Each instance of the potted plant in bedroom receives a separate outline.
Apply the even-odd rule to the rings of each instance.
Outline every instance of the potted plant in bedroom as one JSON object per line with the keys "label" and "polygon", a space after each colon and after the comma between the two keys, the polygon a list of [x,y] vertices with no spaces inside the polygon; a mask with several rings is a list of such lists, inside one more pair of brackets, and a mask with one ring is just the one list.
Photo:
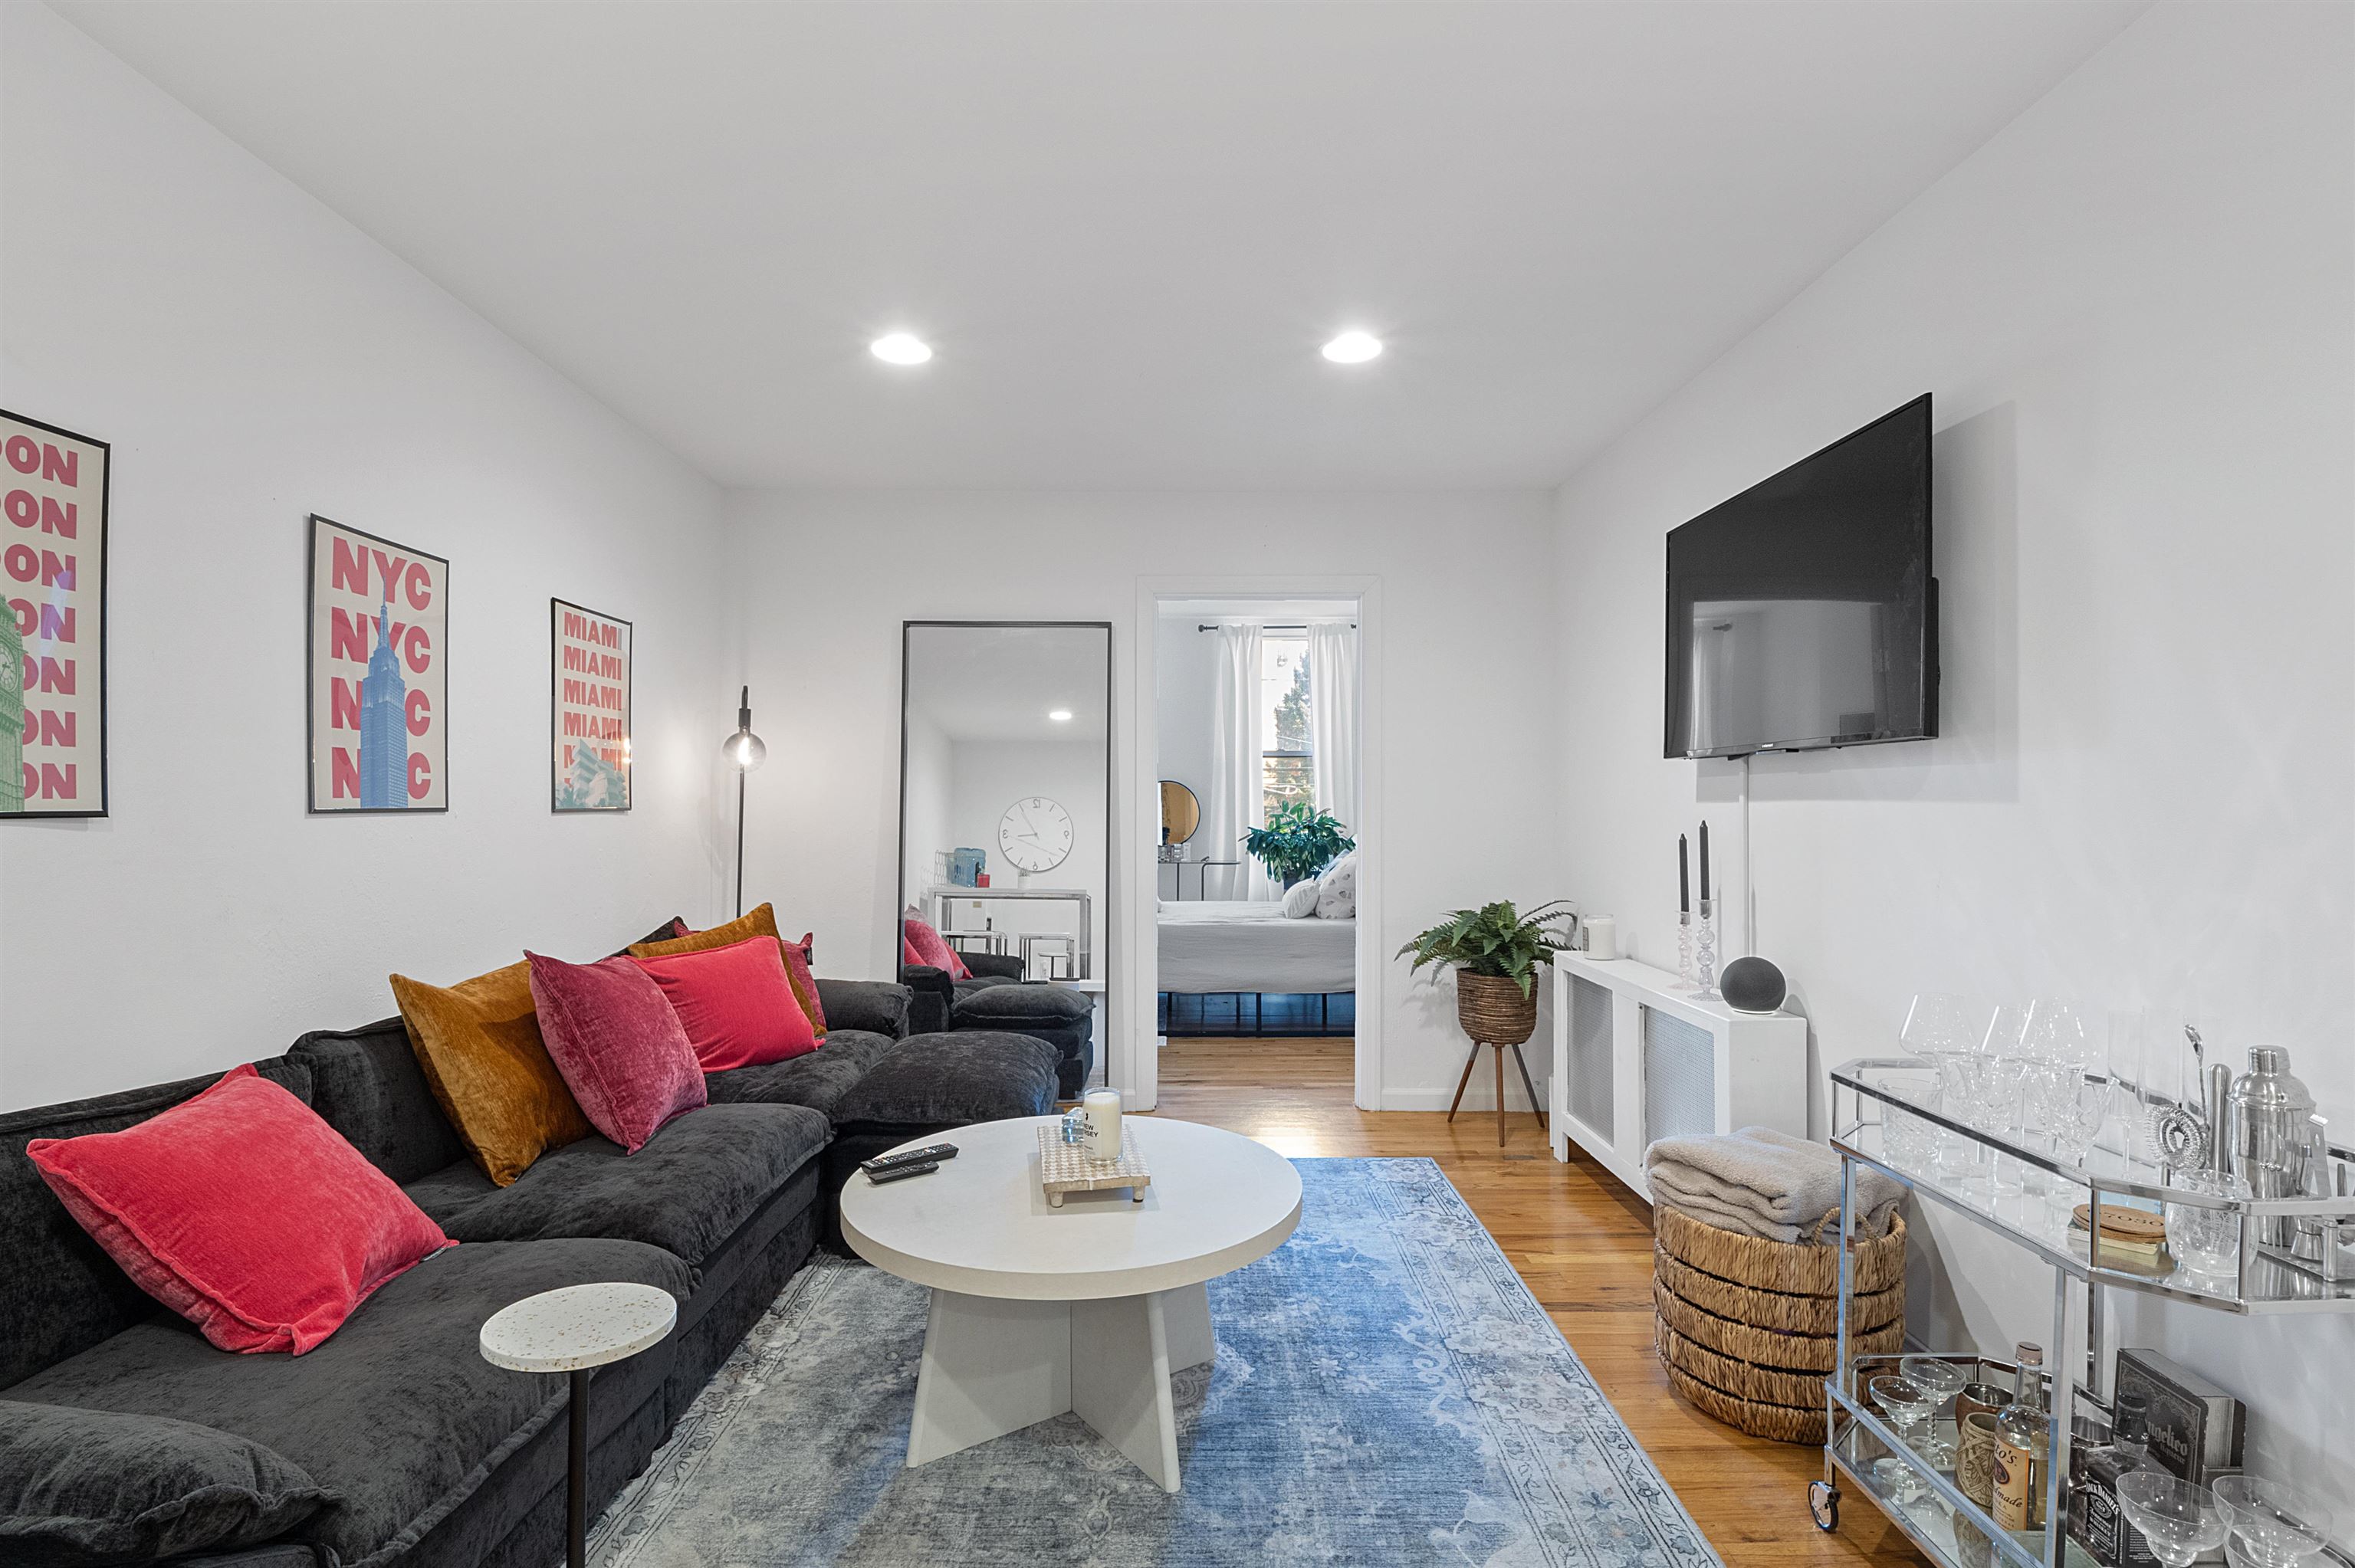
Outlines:
{"label": "potted plant in bedroom", "polygon": [[1500,1045],[1518,1045],[1535,1030],[1537,971],[1550,965],[1554,953],[1570,949],[1576,916],[1566,901],[1558,900],[1522,915],[1510,901],[1498,901],[1476,909],[1457,910],[1401,948],[1397,956],[1412,958],[1412,971],[1434,963],[1456,970],[1459,1022],[1474,1041]]}
{"label": "potted plant in bedroom", "polygon": [[1269,812],[1266,826],[1249,829],[1243,838],[1243,847],[1288,888],[1303,878],[1316,875],[1356,845],[1337,819],[1301,800],[1281,804]]}

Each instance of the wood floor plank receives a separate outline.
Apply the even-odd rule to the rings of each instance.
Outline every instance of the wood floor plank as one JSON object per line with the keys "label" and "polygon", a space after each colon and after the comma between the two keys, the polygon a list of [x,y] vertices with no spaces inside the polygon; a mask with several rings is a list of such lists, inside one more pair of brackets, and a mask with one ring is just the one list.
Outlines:
{"label": "wood floor plank", "polygon": [[1557,1162],[1528,1111],[1508,1115],[1505,1148],[1498,1150],[1494,1113],[1361,1112],[1353,1106],[1352,1042],[1327,1038],[1196,1038],[1172,1040],[1161,1053],[1159,1114],[1220,1126],[1253,1137],[1289,1156],[1423,1156],[1435,1160],[1488,1230],[1730,1568],[1925,1568],[1924,1560],[1866,1504],[1845,1509],[1838,1533],[1815,1530],[1806,1507],[1806,1484],[1823,1473],[1820,1449],[1753,1439],[1710,1420],[1675,1396],[1652,1349],[1652,1226],[1648,1205],[1589,1160]]}

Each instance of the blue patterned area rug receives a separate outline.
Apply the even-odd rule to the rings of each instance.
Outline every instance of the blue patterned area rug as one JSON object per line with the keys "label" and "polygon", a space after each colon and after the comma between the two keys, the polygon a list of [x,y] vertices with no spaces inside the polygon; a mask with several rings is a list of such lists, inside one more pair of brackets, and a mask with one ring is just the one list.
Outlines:
{"label": "blue patterned area rug", "polygon": [[1167,1495],[1071,1414],[910,1470],[904,1456],[927,1292],[865,1265],[822,1257],[798,1274],[696,1403],[669,1443],[599,1522],[591,1543],[597,1568],[699,1568],[837,1564],[879,1568],[950,1568],[1002,1563],[1110,1568],[1441,1563],[1516,1568],[1721,1568],[1717,1556],[1484,1228],[1433,1162],[1424,1160],[1298,1160],[1305,1190],[1303,1222],[1285,1246],[1209,1287],[1218,1358],[1178,1380],[1183,1492]]}

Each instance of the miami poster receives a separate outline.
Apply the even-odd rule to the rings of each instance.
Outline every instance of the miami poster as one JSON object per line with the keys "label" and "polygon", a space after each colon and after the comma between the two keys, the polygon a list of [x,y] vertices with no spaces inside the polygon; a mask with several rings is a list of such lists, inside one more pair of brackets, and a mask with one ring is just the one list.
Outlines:
{"label": "miami poster", "polygon": [[447,810],[446,680],[449,563],[444,559],[314,515],[310,518],[308,656],[309,810],[314,813]]}
{"label": "miami poster", "polygon": [[0,818],[96,817],[107,815],[105,670],[109,444],[19,416],[0,411]]}
{"label": "miami poster", "polygon": [[552,810],[559,811],[627,811],[631,804],[631,688],[633,633],[632,623],[551,598],[551,670]]}

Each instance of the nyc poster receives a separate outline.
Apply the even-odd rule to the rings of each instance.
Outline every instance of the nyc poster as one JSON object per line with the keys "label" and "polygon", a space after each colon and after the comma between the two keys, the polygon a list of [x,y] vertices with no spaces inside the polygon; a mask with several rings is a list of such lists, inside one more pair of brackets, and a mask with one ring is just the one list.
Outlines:
{"label": "nyc poster", "polygon": [[447,810],[446,679],[449,563],[442,558],[313,515],[310,521],[310,595],[308,644],[309,809],[314,813]]}

